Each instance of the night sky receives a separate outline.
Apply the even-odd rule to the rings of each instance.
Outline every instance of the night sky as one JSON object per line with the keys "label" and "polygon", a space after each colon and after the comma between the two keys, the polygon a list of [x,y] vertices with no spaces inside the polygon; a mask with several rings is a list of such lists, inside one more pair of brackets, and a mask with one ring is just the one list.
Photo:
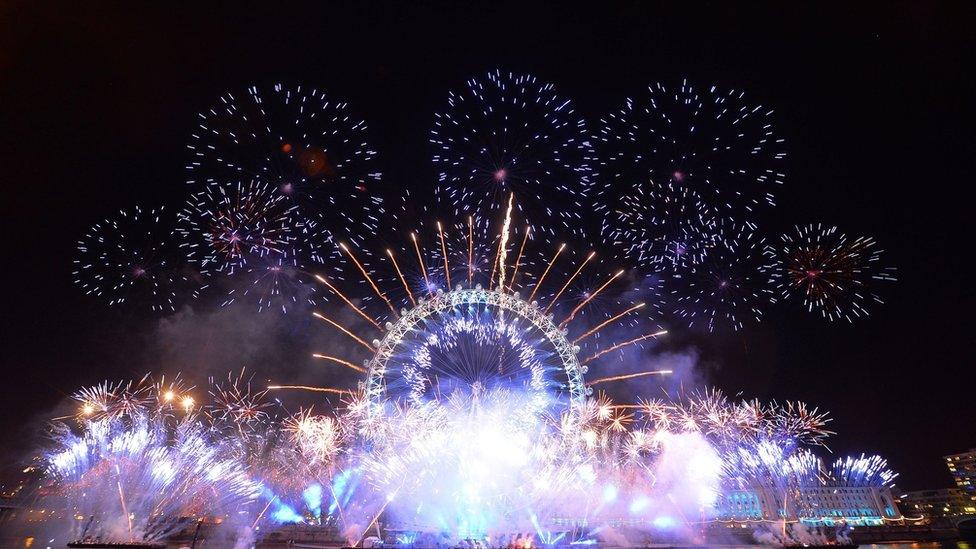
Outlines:
{"label": "night sky", "polygon": [[[974,172],[974,8],[926,2],[863,4],[714,4],[594,3],[589,9],[497,3],[486,9],[425,3],[260,7],[241,4],[149,8],[107,3],[86,10],[68,3],[3,2],[0,6],[0,180],[2,184],[3,270],[0,441],[4,471],[15,468],[22,449],[64,396],[83,385],[194,365],[173,343],[174,323],[147,315],[110,309],[76,289],[70,275],[77,240],[92,223],[133,204],[179,206],[185,197],[184,146],[196,114],[225,92],[278,81],[319,87],[346,100],[369,124],[389,192],[434,181],[427,139],[433,113],[446,103],[447,91],[492,68],[531,73],[553,83],[592,121],[650,82],[689,80],[744,89],[755,99],[776,108],[780,131],[787,139],[789,176],[766,225],[772,234],[795,223],[823,222],[839,225],[846,233],[873,235],[886,251],[886,263],[898,267],[898,283],[880,288],[887,302],[866,322],[829,324],[790,307],[774,307],[761,325],[734,334],[676,338],[700,352],[700,377],[730,394],[781,400],[800,399],[832,412],[834,453],[881,453],[901,475],[897,485],[912,490],[951,484],[939,457],[976,446],[971,213],[969,194]],[[289,361],[289,375],[306,371],[312,326],[303,320],[275,328],[272,314],[247,329],[273,331],[274,343],[241,359],[260,372]],[[240,367],[237,357],[220,357],[224,325],[203,322],[202,347],[217,371]]]}

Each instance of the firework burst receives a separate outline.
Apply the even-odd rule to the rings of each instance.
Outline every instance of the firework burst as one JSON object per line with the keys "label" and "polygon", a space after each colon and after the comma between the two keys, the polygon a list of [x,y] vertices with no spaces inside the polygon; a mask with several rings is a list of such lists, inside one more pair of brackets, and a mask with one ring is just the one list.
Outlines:
{"label": "firework burst", "polygon": [[602,118],[594,140],[600,159],[597,177],[601,192],[612,197],[638,184],[648,181],[676,183],[694,190],[711,206],[742,220],[755,221],[761,208],[774,205],[774,191],[785,180],[784,165],[785,153],[783,140],[776,132],[772,109],[751,103],[742,91],[715,88],[698,88],[684,80],[678,85],[673,87],[658,83],[649,86],[643,93],[627,99],[623,107]]}
{"label": "firework burst", "polygon": [[172,236],[171,220],[163,208],[147,210],[136,207],[131,210],[122,210],[117,215],[94,224],[77,244],[78,256],[74,261],[73,278],[85,293],[104,299],[112,306],[131,305],[147,306],[154,312],[172,312],[185,298],[194,297],[206,286],[204,277],[186,264],[182,253]]}
{"label": "firework burst", "polygon": [[287,201],[266,184],[253,180],[249,183],[212,187],[193,195],[179,218],[179,231],[186,241],[183,245],[190,261],[200,265],[201,269],[233,274],[248,265],[250,261],[268,256],[285,255],[291,250],[297,239],[296,234],[301,223],[297,215],[296,207],[288,205]]}
{"label": "firework burst", "polygon": [[299,450],[310,459],[311,465],[332,463],[341,448],[342,436],[342,427],[336,419],[326,416],[313,414],[312,409],[301,411],[287,419],[283,427]]}
{"label": "firework burst", "polygon": [[687,322],[689,327],[700,325],[711,331],[724,325],[736,330],[742,329],[749,320],[759,322],[767,305],[776,301],[772,288],[774,262],[770,257],[773,249],[747,226],[725,223],[717,228],[713,246],[708,251],[701,263],[687,270],[678,282],[682,289],[678,291],[674,314]]}
{"label": "firework burst", "polygon": [[235,376],[233,372],[228,374],[226,383],[219,383],[211,380],[211,392],[212,404],[208,410],[212,422],[218,426],[226,426],[237,431],[240,436],[245,439],[253,433],[258,432],[267,424],[270,418],[267,410],[271,404],[265,400],[267,389],[256,390],[252,388],[252,376],[247,376],[243,369]]}
{"label": "firework burst", "polygon": [[895,281],[895,269],[883,266],[881,262],[882,251],[871,237],[849,238],[838,231],[836,227],[810,224],[795,227],[794,232],[783,235],[776,255],[778,262],[775,272],[779,290],[785,298],[802,299],[805,308],[811,312],[818,312],[827,320],[845,319],[849,321],[868,316],[868,306],[872,303],[884,303],[873,288],[879,282]]}
{"label": "firework burst", "polygon": [[242,94],[228,93],[220,97],[215,106],[198,114],[198,123],[188,144],[190,158],[187,166],[188,182],[197,185],[224,185],[243,180],[258,179],[300,205],[304,216],[317,219],[328,230],[357,241],[375,228],[382,200],[377,195],[381,174],[376,161],[376,153],[368,143],[366,123],[352,115],[347,104],[329,97],[323,92],[314,88],[277,84],[269,89],[250,87]]}
{"label": "firework burst", "polygon": [[253,180],[246,184],[239,183],[231,186],[211,186],[192,196],[179,217],[177,231],[187,260],[202,272],[223,275],[221,281],[230,288],[222,304],[227,305],[238,300],[256,301],[260,310],[277,308],[284,312],[297,303],[315,304],[315,287],[307,282],[311,280],[308,270],[312,265],[324,263],[336,252],[332,236],[316,222],[304,220],[297,207],[265,183]]}
{"label": "firework burst", "polygon": [[112,383],[107,381],[91,387],[86,387],[73,394],[72,398],[81,404],[77,417],[82,420],[116,420],[144,415],[149,411],[153,401],[152,387],[147,383],[148,375],[137,382]]}
{"label": "firework burst", "polygon": [[672,181],[662,185],[652,183],[635,185],[632,192],[621,199],[603,219],[602,231],[607,241],[617,248],[622,250],[627,258],[640,265],[648,265],[671,271],[679,271],[699,263],[712,245],[716,213],[702,201],[697,192]]}
{"label": "firework burst", "polygon": [[[439,172],[439,182],[435,189],[436,199],[453,206],[456,218],[473,212],[492,219],[509,194],[514,193],[519,210],[536,232],[582,234],[582,210],[587,203],[591,152],[582,118],[576,114],[569,101],[557,95],[553,85],[542,82],[533,76],[493,71],[484,77],[469,80],[465,91],[449,94],[447,110],[437,114],[429,137],[434,149],[433,161]],[[562,207],[553,206],[554,197],[559,197]]]}

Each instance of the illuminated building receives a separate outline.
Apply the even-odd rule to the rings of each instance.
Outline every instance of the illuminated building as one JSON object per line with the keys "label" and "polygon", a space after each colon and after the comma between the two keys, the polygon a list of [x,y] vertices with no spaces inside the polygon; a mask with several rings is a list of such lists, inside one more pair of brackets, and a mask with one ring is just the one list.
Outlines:
{"label": "illuminated building", "polygon": [[976,501],[965,491],[958,488],[926,490],[908,492],[901,498],[909,515],[924,516],[928,518],[942,518],[976,514]]}
{"label": "illuminated building", "polygon": [[976,447],[967,452],[945,456],[946,464],[958,488],[976,496]]}
{"label": "illuminated building", "polygon": [[880,525],[903,518],[889,488],[881,486],[820,485],[793,489],[786,492],[765,487],[746,490],[725,491],[717,504],[719,520],[738,522],[777,521],[785,518],[789,521],[797,521],[812,525],[833,525],[837,523],[844,523],[857,526]]}

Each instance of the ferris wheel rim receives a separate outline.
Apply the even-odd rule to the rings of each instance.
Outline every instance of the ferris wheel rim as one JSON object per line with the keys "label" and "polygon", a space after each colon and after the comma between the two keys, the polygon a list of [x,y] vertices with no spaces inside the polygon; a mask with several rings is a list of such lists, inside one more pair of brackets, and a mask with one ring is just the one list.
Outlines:
{"label": "ferris wheel rim", "polygon": [[586,366],[582,365],[578,357],[579,347],[570,342],[565,331],[556,324],[551,315],[545,313],[536,302],[528,303],[517,294],[493,289],[485,289],[479,285],[473,288],[458,287],[447,291],[440,289],[428,299],[420,299],[414,307],[402,310],[396,321],[386,323],[386,331],[381,339],[373,341],[374,353],[365,364],[366,378],[362,384],[364,396],[371,412],[376,412],[386,400],[385,379],[388,363],[406,335],[426,319],[464,305],[484,305],[510,312],[532,324],[552,346],[566,377],[566,390],[569,395],[569,411],[576,413],[581,412],[591,391],[586,385],[583,377],[587,371]]}

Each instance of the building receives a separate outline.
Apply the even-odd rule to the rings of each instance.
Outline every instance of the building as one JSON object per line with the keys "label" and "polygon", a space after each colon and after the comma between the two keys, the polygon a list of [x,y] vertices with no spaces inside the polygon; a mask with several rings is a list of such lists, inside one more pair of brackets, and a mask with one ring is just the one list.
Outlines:
{"label": "building", "polygon": [[956,488],[914,491],[908,492],[901,497],[906,513],[911,516],[923,516],[927,518],[949,518],[976,514],[976,502],[970,494],[963,490]]}
{"label": "building", "polygon": [[903,517],[889,488],[882,486],[852,486],[827,484],[784,490],[766,487],[743,490],[725,491],[718,503],[718,519],[725,521],[745,522],[786,520],[802,522],[811,525],[832,525],[842,523],[858,526],[882,525],[888,522],[900,521]]}
{"label": "building", "polygon": [[957,487],[962,490],[966,491],[973,495],[976,495],[976,447],[964,453],[949,455],[944,457],[948,469]]}

